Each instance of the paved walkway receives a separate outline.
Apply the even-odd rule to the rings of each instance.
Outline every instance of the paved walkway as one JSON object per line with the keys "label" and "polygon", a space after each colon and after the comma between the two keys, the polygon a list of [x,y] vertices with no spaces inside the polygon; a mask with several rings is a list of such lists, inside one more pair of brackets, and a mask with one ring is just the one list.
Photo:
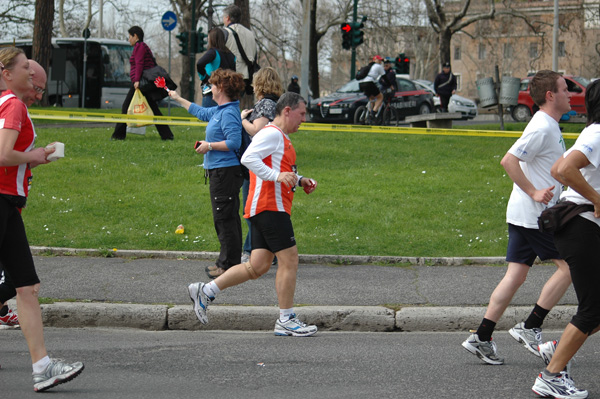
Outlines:
{"label": "paved walkway", "polygon": [[[169,329],[204,330],[271,330],[278,315],[277,300],[274,285],[276,266],[261,278],[223,291],[209,309],[209,325],[202,325],[196,319],[186,290],[190,282],[208,281],[204,268],[214,262],[217,254],[189,252],[118,251],[114,257],[101,257],[97,251],[33,247],[36,264],[42,284],[40,297],[54,299],[52,304],[43,305],[44,325],[62,327],[102,326],[107,327],[129,327],[153,330]],[[295,299],[297,313],[305,322],[317,324],[322,330],[371,331],[464,331],[478,326],[492,291],[505,273],[506,265],[502,258],[422,258],[346,257],[301,255]],[[499,324],[497,329],[508,329],[528,315],[545,281],[555,270],[554,265],[535,265]],[[546,328],[563,329],[575,311],[576,297],[571,287],[558,306],[552,311],[545,323]]]}

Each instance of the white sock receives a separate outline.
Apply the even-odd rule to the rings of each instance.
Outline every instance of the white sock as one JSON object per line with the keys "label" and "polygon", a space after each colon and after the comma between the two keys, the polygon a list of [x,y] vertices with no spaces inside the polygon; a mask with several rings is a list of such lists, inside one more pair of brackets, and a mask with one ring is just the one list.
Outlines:
{"label": "white sock", "polygon": [[203,288],[203,291],[208,297],[213,298],[218,294],[221,292],[219,288],[216,284],[214,280],[209,283],[205,284]]}
{"label": "white sock", "polygon": [[32,365],[33,371],[33,373],[42,373],[46,368],[50,362],[50,360],[49,356],[45,356],[45,357],[41,359]]}
{"label": "white sock", "polygon": [[280,309],[280,318],[279,316],[280,321],[284,322],[289,320],[293,314],[293,308],[289,308],[291,309]]}

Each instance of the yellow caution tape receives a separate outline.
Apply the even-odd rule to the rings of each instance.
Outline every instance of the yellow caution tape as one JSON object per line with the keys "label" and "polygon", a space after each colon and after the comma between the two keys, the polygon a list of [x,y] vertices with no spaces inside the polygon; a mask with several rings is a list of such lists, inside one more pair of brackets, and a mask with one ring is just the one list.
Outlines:
{"label": "yellow caution tape", "polygon": [[[384,126],[356,125],[305,123],[300,126],[300,131],[341,132],[374,133],[455,136],[492,137],[510,137],[517,138],[521,136],[522,132],[518,131],[473,130],[461,129],[440,129]],[[139,116],[119,114],[76,111],[60,111],[34,108],[28,111],[33,119],[74,121],[85,122],[124,123],[134,123],[140,121],[147,121],[151,124],[163,124],[185,126],[206,126],[207,122],[200,121],[195,118],[164,116]],[[566,133],[562,135],[566,139],[575,139],[580,135],[575,133]]]}
{"label": "yellow caution tape", "polygon": [[163,124],[187,126],[206,126],[207,122],[200,121],[196,118],[177,117],[167,116],[142,116],[118,114],[75,111],[59,111],[44,109],[34,109],[29,110],[30,115],[33,119],[54,120],[76,121],[85,122],[125,123],[137,122],[142,121],[147,121],[151,124]]}

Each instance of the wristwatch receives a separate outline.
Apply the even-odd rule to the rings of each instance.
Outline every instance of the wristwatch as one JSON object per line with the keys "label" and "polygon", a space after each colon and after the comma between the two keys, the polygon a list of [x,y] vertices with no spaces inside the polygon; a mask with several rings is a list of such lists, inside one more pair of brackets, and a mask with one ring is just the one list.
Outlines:
{"label": "wristwatch", "polygon": [[210,151],[214,150],[213,149],[210,142],[206,143],[208,144],[208,150]]}

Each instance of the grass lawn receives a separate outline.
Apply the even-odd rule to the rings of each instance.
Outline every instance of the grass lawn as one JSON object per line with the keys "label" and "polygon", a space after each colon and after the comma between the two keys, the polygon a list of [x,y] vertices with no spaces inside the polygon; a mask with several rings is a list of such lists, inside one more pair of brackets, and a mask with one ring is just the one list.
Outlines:
{"label": "grass lawn", "polygon": [[[313,194],[307,195],[301,190],[297,192],[292,215],[299,251],[305,254],[383,255],[394,256],[504,256],[508,231],[505,222],[505,208],[513,184],[499,163],[515,138],[495,138],[303,131],[291,135],[296,149],[299,173],[317,180],[320,185]],[[56,127],[41,120],[35,121],[39,146],[58,140],[65,143],[65,159],[35,168],[28,205],[23,214],[31,245],[107,249],[144,249],[198,251],[218,251],[219,245],[213,226],[211,210],[201,157],[193,151],[193,142],[204,137],[204,128],[174,127],[175,141],[162,142],[154,127],[149,127],[145,136],[129,134],[126,141],[111,141],[112,125],[104,128]],[[179,223],[185,225],[185,234],[177,236],[174,232]],[[579,132],[582,127],[565,125],[565,131]],[[488,125],[476,127],[498,131],[498,126]],[[520,130],[525,125],[506,124]]]}

